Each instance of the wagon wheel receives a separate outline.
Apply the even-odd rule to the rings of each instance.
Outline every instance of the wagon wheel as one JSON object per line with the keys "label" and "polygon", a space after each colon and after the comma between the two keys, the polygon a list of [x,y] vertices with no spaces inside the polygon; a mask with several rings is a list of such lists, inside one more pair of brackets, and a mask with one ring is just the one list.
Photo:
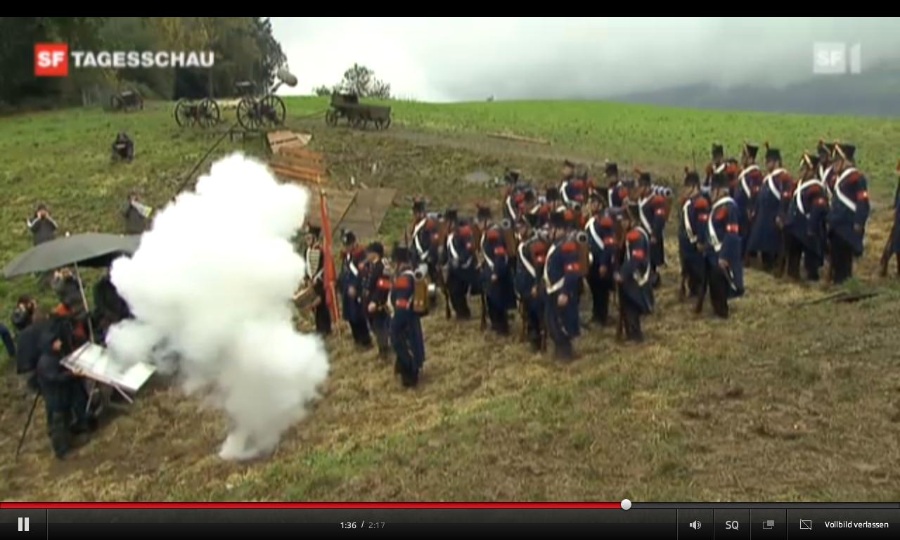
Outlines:
{"label": "wagon wheel", "polygon": [[240,126],[249,131],[255,131],[259,129],[260,125],[260,121],[257,107],[257,103],[255,99],[245,97],[240,100],[237,107],[237,120]]}
{"label": "wagon wheel", "polygon": [[179,127],[184,127],[191,124],[193,120],[190,113],[190,104],[186,100],[182,99],[177,102],[174,111],[175,120]]}
{"label": "wagon wheel", "polygon": [[283,125],[286,117],[286,108],[282,99],[276,95],[268,94],[259,101],[259,105],[260,119],[263,124],[269,124],[273,126],[278,126]]}
{"label": "wagon wheel", "polygon": [[220,122],[220,110],[216,101],[209,98],[206,98],[198,104],[198,119],[201,127],[206,128],[216,125]]}
{"label": "wagon wheel", "polygon": [[326,111],[325,115],[325,119],[326,125],[333,127],[337,125],[338,121],[338,114],[334,109]]}
{"label": "wagon wheel", "polygon": [[110,106],[113,111],[118,111],[122,109],[124,105],[120,97],[116,95],[112,95],[110,98]]}

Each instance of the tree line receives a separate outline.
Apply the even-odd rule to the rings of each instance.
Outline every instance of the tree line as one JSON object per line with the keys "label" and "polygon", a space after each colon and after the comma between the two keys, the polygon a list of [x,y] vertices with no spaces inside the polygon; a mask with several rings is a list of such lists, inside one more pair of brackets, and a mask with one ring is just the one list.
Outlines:
{"label": "tree line", "polygon": [[[110,94],[134,89],[148,98],[174,99],[231,96],[235,94],[234,82],[252,80],[262,92],[274,83],[276,70],[286,66],[286,57],[279,42],[273,37],[271,21],[264,17],[0,17],[0,33],[4,38],[0,43],[0,106],[7,109],[83,104],[100,93]],[[70,50],[107,51],[211,51],[215,53],[215,66],[210,69],[181,68],[169,69],[72,69],[66,78],[36,77],[34,73],[34,48],[36,43],[67,43]]]}

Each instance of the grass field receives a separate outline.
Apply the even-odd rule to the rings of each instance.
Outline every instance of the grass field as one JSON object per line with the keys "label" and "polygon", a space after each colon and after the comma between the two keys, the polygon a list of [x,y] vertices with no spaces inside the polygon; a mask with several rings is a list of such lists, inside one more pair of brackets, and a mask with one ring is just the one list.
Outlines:
{"label": "grass field", "polygon": [[[428,355],[426,380],[416,392],[401,391],[391,369],[371,355],[357,355],[338,338],[329,342],[333,372],[313,415],[289,433],[270,461],[242,465],[222,462],[214,455],[225,433],[222,419],[159,382],[144,392],[130,415],[117,417],[63,463],[53,460],[40,414],[18,463],[11,459],[30,403],[18,378],[6,367],[0,391],[0,500],[499,500],[898,500],[899,494],[900,387],[897,279],[876,279],[877,259],[890,222],[887,200],[894,187],[895,141],[900,140],[900,121],[681,110],[587,102],[484,103],[451,105],[393,103],[395,125],[385,132],[362,132],[324,126],[325,99],[291,98],[288,127],[313,133],[313,148],[326,152],[335,184],[346,184],[351,176],[367,185],[396,187],[411,195],[427,193],[436,208],[453,203],[468,211],[475,201],[495,198],[492,188],[464,183],[463,176],[479,169],[495,175],[511,165],[541,182],[556,178],[563,157],[598,164],[609,157],[624,166],[641,166],[670,181],[694,158],[702,168],[711,141],[722,141],[731,154],[744,139],[780,146],[789,167],[821,137],[857,143],[860,168],[868,173],[876,205],[856,285],[882,293],[858,304],[801,304],[823,295],[819,288],[778,281],[751,271],[747,291],[728,323],[695,317],[677,301],[675,241],[670,243],[658,313],[647,321],[648,343],[639,347],[616,344],[611,331],[589,331],[577,345],[584,359],[564,366],[530,353],[519,343],[478,335],[478,323],[446,323],[440,316],[425,320]],[[31,244],[23,222],[38,201],[48,202],[63,231],[120,231],[118,208],[132,188],[140,188],[149,204],[162,205],[216,135],[176,127],[169,104],[152,104],[140,114],[114,114],[82,109],[0,119],[0,150],[3,156],[0,255],[4,263]],[[136,161],[128,165],[110,165],[108,147],[120,129],[136,139]],[[0,313],[5,319],[19,293],[37,292],[31,278],[0,283]],[[552,145],[533,145],[488,138],[487,133],[501,131],[548,139]],[[396,237],[408,214],[404,203],[387,216],[385,236]],[[236,150],[262,155],[261,140],[224,143],[216,155]]]}

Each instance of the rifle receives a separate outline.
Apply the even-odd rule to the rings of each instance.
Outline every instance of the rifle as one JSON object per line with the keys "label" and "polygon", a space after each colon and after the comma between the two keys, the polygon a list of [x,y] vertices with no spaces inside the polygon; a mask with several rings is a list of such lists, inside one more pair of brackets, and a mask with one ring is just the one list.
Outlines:
{"label": "rifle", "polygon": [[481,331],[485,331],[487,327],[487,308],[486,293],[482,289],[480,296],[481,309],[480,320],[480,327]]}
{"label": "rifle", "polygon": [[528,327],[527,315],[525,307],[525,303],[524,299],[519,299],[518,313],[521,319],[519,341],[524,343],[527,339]]}
{"label": "rifle", "polygon": [[616,336],[617,341],[623,341],[625,330],[625,317],[624,302],[622,298],[620,298],[621,294],[621,286],[617,281],[615,284],[615,295],[617,299],[618,307],[618,318]]}
{"label": "rifle", "polygon": [[695,304],[694,311],[697,314],[703,313],[702,312],[709,284],[709,278],[710,270],[708,261],[704,259],[704,263],[700,283],[700,288],[698,291],[697,300]]}
{"label": "rifle", "polygon": [[[895,214],[895,219],[882,251],[880,262],[880,274],[882,278],[887,276],[889,262],[893,253],[893,245],[895,237],[898,233],[896,226],[897,220]],[[895,213],[899,211],[898,205],[900,205],[900,180],[899,180],[895,191],[894,202],[894,211]],[[898,170],[900,170],[900,163],[898,163]],[[900,270],[900,266],[898,266],[898,270]]]}

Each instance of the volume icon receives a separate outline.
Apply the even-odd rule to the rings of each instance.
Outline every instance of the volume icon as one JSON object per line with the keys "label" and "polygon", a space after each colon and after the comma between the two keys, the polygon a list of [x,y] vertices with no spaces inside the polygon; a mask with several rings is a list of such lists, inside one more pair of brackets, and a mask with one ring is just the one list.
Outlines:
{"label": "volume icon", "polygon": [[30,532],[30,517],[19,517],[17,520],[18,532]]}
{"label": "volume icon", "polygon": [[701,529],[701,522],[697,520],[693,521],[688,524],[690,528],[697,530]]}

